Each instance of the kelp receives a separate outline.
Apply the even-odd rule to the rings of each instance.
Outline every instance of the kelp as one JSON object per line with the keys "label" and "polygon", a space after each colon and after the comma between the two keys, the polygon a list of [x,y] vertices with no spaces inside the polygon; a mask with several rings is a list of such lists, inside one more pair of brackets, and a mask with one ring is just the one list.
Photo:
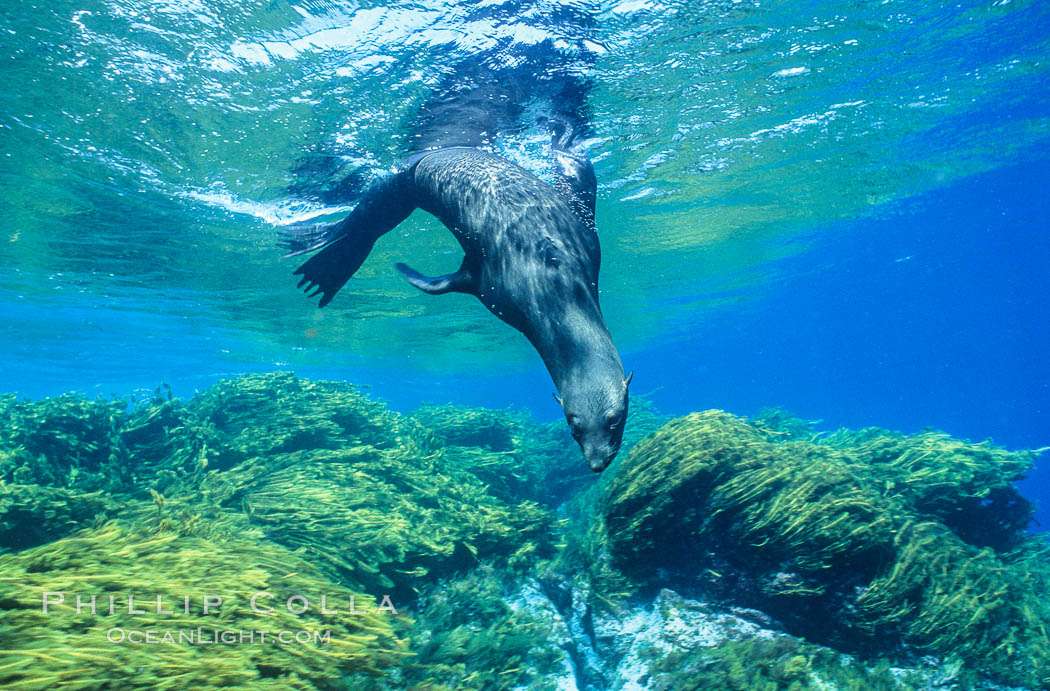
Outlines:
{"label": "kelp", "polygon": [[[15,486],[0,508],[0,521],[7,515],[12,528],[0,524],[0,545],[28,546],[90,524],[98,514],[128,510],[136,499],[183,503],[185,512],[213,517],[222,511],[244,512],[251,524],[265,528],[270,539],[293,548],[304,548],[328,573],[359,586],[410,589],[412,581],[432,570],[442,573],[475,565],[479,559],[500,556],[520,562],[549,549],[550,516],[541,507],[514,499],[481,479],[483,468],[499,466],[505,459],[494,449],[460,448],[444,453],[438,433],[423,428],[417,420],[396,414],[348,384],[302,380],[289,373],[270,373],[224,380],[184,404],[165,389],[131,407],[69,395],[32,403],[3,399],[7,421],[17,421],[5,435],[8,475],[35,483]],[[80,468],[96,472],[112,456],[126,482],[114,483],[97,474],[89,486],[104,486],[108,501],[63,490]],[[45,519],[30,530],[36,537],[16,543],[17,523],[32,515]],[[35,455],[32,474],[19,471]],[[464,452],[473,455],[470,464],[463,461]],[[475,412],[471,419],[481,421],[485,415]],[[82,459],[61,465],[66,458]]]}
{"label": "kelp", "polygon": [[196,423],[214,434],[209,465],[220,470],[252,457],[261,457],[307,449],[337,449],[347,445],[370,445],[378,448],[413,447],[424,439],[420,429],[410,419],[390,411],[381,403],[363,394],[354,386],[347,383],[303,380],[288,372],[246,375],[224,380],[195,396],[185,407]]}
{"label": "kelp", "polygon": [[[209,504],[244,511],[252,525],[262,527],[270,540],[301,550],[333,577],[364,589],[391,589],[410,598],[418,582],[433,571],[431,578],[472,567],[481,559],[499,557],[512,564],[524,564],[550,550],[552,517],[532,502],[503,498],[477,475],[448,456],[432,434],[416,420],[396,414],[344,384],[302,381],[289,374],[251,375],[223,382],[199,395],[186,406],[198,423],[215,430],[214,452],[221,457],[244,459],[223,471],[226,461],[195,480],[176,485]],[[500,461],[497,453],[489,450],[491,464]]]}
{"label": "kelp", "polygon": [[413,421],[388,410],[383,404],[361,393],[355,386],[346,383],[303,380],[288,372],[245,375],[224,380],[192,397],[187,403],[159,394],[132,412],[120,432],[135,461],[141,481],[163,494],[183,494],[198,490],[204,478],[249,462],[303,450],[334,449],[364,445],[383,449],[398,448],[421,455],[430,454],[425,433]]}
{"label": "kelp", "polygon": [[1033,506],[1018,491],[1014,483],[1030,469],[1035,453],[1009,451],[985,442],[974,444],[951,438],[946,434],[930,431],[908,436],[874,428],[855,431],[841,430],[821,439],[820,445],[843,449],[866,469],[873,481],[888,484],[888,490],[906,504],[909,513],[945,525],[968,543],[991,547],[1000,552],[1012,549],[1024,541],[1025,530],[1031,521]]}
{"label": "kelp", "polygon": [[638,446],[607,485],[604,503],[606,537],[614,564],[639,578],[660,568],[691,570],[715,590],[721,579],[724,593],[731,591],[815,636],[852,636],[855,644],[900,639],[923,650],[961,659],[1001,680],[1035,686],[1050,684],[1050,642],[1046,630],[1050,610],[1042,594],[1049,582],[1047,570],[1014,520],[1008,551],[996,552],[946,523],[933,522],[918,498],[943,489],[946,475],[959,483],[944,495],[957,498],[958,506],[941,514],[954,517],[985,508],[965,501],[981,491],[971,484],[976,476],[1004,484],[1025,471],[1033,455],[923,436],[901,444],[912,449],[904,461],[875,463],[866,443],[846,444],[844,435],[830,441],[772,441],[767,425],[755,426],[718,410],[675,419]]}
{"label": "kelp", "polygon": [[[548,510],[489,486],[476,471],[502,463],[502,454],[488,447],[444,446],[438,435],[342,383],[303,381],[288,373],[276,373],[227,379],[184,402],[162,388],[138,402],[92,400],[71,395],[33,402],[4,398],[2,413],[13,428],[0,437],[0,484],[0,546],[24,550],[0,560],[0,605],[5,606],[0,626],[12,634],[1,643],[0,681],[34,689],[58,682],[99,687],[103,678],[124,687],[210,685],[298,688],[325,687],[351,672],[378,673],[393,667],[394,680],[413,668],[390,622],[358,618],[332,630],[333,650],[237,646],[220,654],[185,646],[164,647],[158,662],[138,659],[143,647],[96,645],[81,637],[104,623],[109,628],[133,625],[119,616],[86,624],[72,619],[35,619],[24,598],[43,589],[63,590],[79,584],[116,592],[200,591],[210,578],[212,591],[244,593],[245,589],[295,585],[313,593],[389,593],[400,606],[411,607],[421,589],[489,563],[516,574],[554,553],[555,520]],[[244,629],[251,621],[206,618],[201,624]],[[117,519],[102,528],[68,537],[71,532],[105,523],[106,517]],[[97,658],[112,646],[118,648],[107,662]],[[199,623],[181,618],[179,626]],[[415,630],[400,622],[399,631]]]}
{"label": "kelp", "polygon": [[816,431],[812,423],[798,419],[779,409],[762,410],[750,423],[771,441],[810,441],[823,446],[845,450],[852,459],[863,466],[868,476],[877,483],[885,483],[893,494],[906,503],[910,512],[945,525],[969,543],[992,547],[1000,552],[1008,551],[1022,541],[1033,514],[1033,505],[1020,495],[1014,483],[1027,472],[1039,450],[1029,452],[1007,451],[988,442],[972,443],[952,438],[946,434],[930,430],[910,435],[874,428],[855,430],[841,429],[829,434]]}
{"label": "kelp", "polygon": [[[284,689],[337,688],[348,673],[377,675],[405,661],[406,649],[394,632],[392,614],[378,610],[376,600],[324,580],[312,565],[286,549],[263,541],[231,539],[212,541],[171,532],[149,533],[112,522],[40,547],[0,557],[0,686],[23,689],[70,688],[141,688],[242,687]],[[295,614],[284,603],[295,594],[307,598],[310,608]],[[225,598],[218,611],[203,612],[205,595]],[[256,614],[249,605],[254,592],[271,593],[256,604],[268,613]],[[308,635],[283,641],[279,632],[304,632]],[[324,613],[318,599],[326,595],[328,609],[339,613]],[[221,631],[237,632],[237,638],[223,642]],[[196,642],[179,642],[179,633],[191,635]],[[43,610],[45,592],[53,603],[64,600]],[[153,631],[154,643],[143,642],[148,631]],[[244,632],[256,632],[250,642],[241,637]],[[114,595],[116,608],[110,613],[109,595]],[[75,596],[81,595],[81,611],[77,611]],[[349,597],[353,596],[355,612],[350,614]],[[165,642],[164,633],[170,632],[174,640]],[[95,613],[88,605],[95,596]]]}
{"label": "kelp", "polygon": [[66,394],[34,402],[20,401],[13,395],[0,395],[0,480],[21,484],[33,484],[74,489],[79,491],[116,490],[127,489],[131,482],[129,454],[118,433],[126,403],[118,400],[88,399],[75,394]]}
{"label": "kelp", "polygon": [[21,549],[42,544],[92,525],[115,506],[100,492],[89,493],[77,492],[63,488],[16,484],[0,482],[0,549]]}
{"label": "kelp", "polygon": [[543,427],[536,424],[526,412],[511,410],[483,410],[449,404],[443,405],[425,404],[410,415],[433,438],[435,448],[440,448],[448,466],[472,474],[484,482],[492,494],[505,500],[518,501],[525,498],[543,502],[548,496],[544,480],[550,469],[565,452],[564,445],[559,445]]}
{"label": "kelp", "polygon": [[[565,660],[530,613],[507,603],[508,584],[528,578],[564,583],[593,615],[632,606],[629,598],[670,579],[711,597],[764,610],[802,636],[842,649],[904,655],[913,650],[955,659],[1003,681],[1035,687],[1050,685],[1046,556],[1025,531],[1032,509],[1011,484],[1030,467],[1033,456],[928,432],[910,437],[874,429],[823,435],[781,411],[768,411],[752,423],[714,410],[667,422],[641,397],[634,397],[622,456],[596,483],[561,421],[540,425],[523,413],[428,405],[411,415],[399,415],[347,384],[302,380],[287,372],[227,379],[184,402],[165,387],[138,401],[61,396],[32,402],[0,397],[0,550],[20,550],[0,558],[0,686],[212,686],[488,688],[543,687],[544,671]],[[210,582],[214,591],[294,587],[321,593],[387,593],[417,613],[415,624],[389,619],[274,619],[280,626],[337,627],[348,645],[301,647],[94,645],[87,637],[105,628],[148,624],[124,612],[90,621],[56,611],[45,621],[39,617],[40,589],[166,593],[178,588],[202,593]],[[835,677],[830,655],[801,642],[792,649],[739,640],[728,647],[689,651],[655,663],[652,683],[670,688],[683,679],[726,688],[816,688],[825,682],[852,689],[861,678],[877,689],[886,675],[860,667]],[[172,621],[244,629],[252,621],[225,613]]]}
{"label": "kelp", "polygon": [[875,631],[898,628],[916,645],[967,660],[981,660],[986,668],[1013,682],[1042,686],[1050,685],[1050,641],[1047,630],[1050,619],[1050,608],[1045,598],[1050,579],[1045,566],[1036,568],[1004,562],[990,548],[978,549],[960,543],[956,536],[939,524],[923,523],[903,526],[896,539],[897,555],[892,566],[879,573],[857,600],[861,624]]}
{"label": "kelp", "polygon": [[[481,478],[498,497],[516,500],[527,498],[551,507],[574,501],[579,494],[588,491],[594,484],[594,474],[586,465],[563,420],[539,424],[526,411],[475,409],[450,404],[442,405],[427,404],[414,411],[410,416],[429,432],[446,457],[455,465]],[[636,443],[658,429],[667,420],[644,395],[631,395],[629,422],[622,442],[620,458],[624,457]]]}
{"label": "kelp", "polygon": [[196,423],[167,387],[159,387],[152,395],[141,400],[88,398],[73,393],[34,401],[20,401],[10,395],[0,397],[0,481],[24,485],[59,488],[85,493],[102,492],[111,497],[144,499],[152,485],[166,485],[164,479],[185,473],[186,468],[198,472],[208,464],[203,426]]}
{"label": "kelp", "polygon": [[500,690],[519,689],[541,690],[558,688],[546,680],[556,668],[565,666],[566,655],[550,639],[553,633],[535,615],[523,609],[511,607],[507,601],[508,583],[491,564],[470,573],[426,587],[418,607],[417,623],[410,633],[409,646],[416,654],[415,664],[405,670],[404,681],[413,688],[424,689]]}
{"label": "kelp", "polygon": [[523,434],[532,423],[530,415],[526,411],[478,409],[450,404],[445,405],[425,404],[412,412],[411,417],[429,431],[441,446],[475,447],[497,452],[511,451],[521,445]]}
{"label": "kelp", "polygon": [[439,453],[425,458],[394,449],[359,446],[336,451],[320,450],[273,457],[258,478],[247,480],[237,476],[251,475],[252,463],[229,474],[239,489],[235,504],[244,506],[251,523],[264,529],[268,538],[290,547],[303,549],[312,561],[328,569],[332,575],[371,591],[392,588],[408,597],[419,581],[471,568],[486,558],[501,558],[503,563],[522,567],[552,551],[553,516],[531,501],[508,503],[493,496],[476,476],[447,466]]}

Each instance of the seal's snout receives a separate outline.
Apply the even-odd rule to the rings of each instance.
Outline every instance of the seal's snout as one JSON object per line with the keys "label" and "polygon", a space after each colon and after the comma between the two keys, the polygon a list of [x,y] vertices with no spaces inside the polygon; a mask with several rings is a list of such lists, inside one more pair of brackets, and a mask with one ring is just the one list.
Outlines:
{"label": "seal's snout", "polygon": [[605,470],[615,458],[619,448],[598,448],[584,448],[583,451],[586,461],[593,472],[599,473]]}
{"label": "seal's snout", "polygon": [[566,392],[564,399],[554,396],[564,409],[571,434],[578,444],[586,462],[593,472],[600,473],[610,465],[617,455],[621,447],[628,409],[628,386],[631,376],[624,378],[618,372],[614,377],[606,378],[605,384],[594,389],[591,385],[577,387]]}
{"label": "seal's snout", "polygon": [[606,469],[613,459],[614,458],[608,457],[597,456],[595,457],[590,457],[587,459],[590,469],[596,473],[600,473]]}

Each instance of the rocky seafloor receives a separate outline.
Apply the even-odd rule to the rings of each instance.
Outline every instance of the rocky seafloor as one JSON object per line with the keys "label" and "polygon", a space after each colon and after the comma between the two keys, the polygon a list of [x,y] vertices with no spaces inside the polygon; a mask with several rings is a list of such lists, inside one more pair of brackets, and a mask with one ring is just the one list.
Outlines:
{"label": "rocky seafloor", "polygon": [[1050,688],[1050,562],[1045,535],[1029,532],[1033,506],[1014,487],[1037,456],[929,432],[908,436],[877,429],[817,434],[810,425],[775,410],[749,420],[714,410],[666,420],[642,399],[635,399],[623,454],[599,479],[587,470],[561,424],[537,424],[526,413],[427,405],[408,415],[393,412],[352,386],[277,373],[230,378],[182,402],[164,388],[139,401],[92,399],[72,394],[35,401],[0,395],[0,686],[7,688],[536,689],[945,689]]}

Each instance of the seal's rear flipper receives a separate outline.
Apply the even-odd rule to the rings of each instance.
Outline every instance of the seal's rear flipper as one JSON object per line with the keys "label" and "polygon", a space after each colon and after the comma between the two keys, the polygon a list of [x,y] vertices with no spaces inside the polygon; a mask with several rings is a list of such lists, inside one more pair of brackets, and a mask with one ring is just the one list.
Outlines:
{"label": "seal's rear flipper", "polygon": [[281,237],[278,244],[288,251],[281,258],[295,256],[314,251],[323,247],[337,238],[339,222],[327,223],[320,223],[306,222],[287,225],[280,228]]}
{"label": "seal's rear flipper", "polygon": [[406,168],[395,174],[380,179],[371,186],[351,213],[343,220],[334,224],[314,224],[313,228],[293,229],[283,245],[292,251],[286,257],[324,247],[319,253],[300,266],[292,275],[302,275],[298,287],[310,292],[310,297],[321,295],[319,307],[327,305],[337,292],[362,265],[378,239],[402,222],[416,208],[411,186],[410,169]]}
{"label": "seal's rear flipper", "polygon": [[319,307],[325,307],[338,291],[360,267],[372,249],[373,242],[354,242],[355,238],[351,236],[343,236],[299,267],[293,274],[303,276],[297,287],[307,292],[309,297],[321,296]]}
{"label": "seal's rear flipper", "polygon": [[465,262],[455,273],[433,278],[424,276],[405,264],[397,262],[396,267],[409,283],[428,294],[437,295],[453,292],[476,294],[473,277]]}

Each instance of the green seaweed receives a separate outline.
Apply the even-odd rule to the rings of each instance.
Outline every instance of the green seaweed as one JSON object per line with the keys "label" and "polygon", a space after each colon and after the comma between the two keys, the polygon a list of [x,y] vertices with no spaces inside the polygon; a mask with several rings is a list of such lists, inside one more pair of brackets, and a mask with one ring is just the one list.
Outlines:
{"label": "green seaweed", "polygon": [[[550,536],[554,521],[548,512],[532,502],[506,503],[492,496],[475,476],[443,465],[442,455],[423,458],[397,451],[361,446],[338,451],[317,450],[274,457],[258,479],[247,481],[233,479],[239,490],[236,501],[246,507],[252,524],[264,528],[269,539],[304,550],[314,562],[327,567],[334,576],[367,589],[394,588],[407,595],[424,576],[434,577],[475,567],[481,559],[497,557],[522,566],[552,551]],[[230,471],[235,477],[243,471]]]}
{"label": "green seaweed", "polygon": [[1025,530],[1031,521],[1033,510],[1031,503],[1022,497],[1013,483],[1022,478],[1032,465],[1035,452],[1015,452],[996,447],[988,442],[972,443],[954,439],[945,434],[931,431],[909,436],[873,428],[856,431],[841,430],[821,439],[821,445],[847,450],[851,457],[864,466],[872,481],[887,484],[887,491],[906,503],[909,513],[946,525],[969,544],[992,547],[1000,552],[1010,550],[1024,541]]}
{"label": "green seaweed", "polygon": [[[200,684],[286,688],[546,688],[546,674],[565,670],[564,656],[534,613],[507,598],[524,579],[556,583],[593,612],[614,616],[641,592],[675,577],[713,597],[764,610],[809,639],[875,656],[930,652],[965,668],[959,680],[981,674],[1028,687],[1050,686],[1050,607],[1042,596],[1050,585],[1045,547],[1025,532],[1033,508],[1011,484],[1031,466],[1033,454],[955,440],[931,431],[909,437],[876,429],[823,435],[782,411],[766,411],[752,423],[716,410],[666,423],[643,397],[634,397],[623,455],[596,483],[560,421],[538,424],[525,413],[427,405],[408,417],[389,410],[352,386],[273,373],[229,378],[183,402],[164,387],[138,402],[60,396],[33,402],[0,396],[0,551],[0,611],[0,685],[102,687],[102,677],[124,687]],[[91,620],[56,614],[44,623],[26,603],[46,588],[69,589],[87,580],[108,592],[214,588],[237,592],[274,583],[326,592],[388,594],[415,612],[416,619],[281,620],[282,625],[339,625],[348,645],[304,655],[301,649],[248,646],[214,654],[199,647],[164,648],[159,663],[141,660],[142,648],[106,645],[107,660],[87,638],[102,625],[131,626],[127,613]],[[833,653],[815,646],[742,640],[722,647],[659,653],[651,672],[653,688],[879,688],[893,673],[849,663],[836,675]],[[192,620],[242,628],[249,622],[221,616]]]}
{"label": "green seaweed", "polygon": [[91,400],[72,393],[34,402],[20,401],[13,395],[0,395],[0,480],[22,484],[34,484],[88,491],[125,489],[131,485],[129,454],[117,433],[126,403],[121,401]]}
{"label": "green seaweed", "polygon": [[445,405],[423,404],[410,415],[432,434],[441,446],[476,447],[496,452],[510,451],[520,446],[522,433],[531,423],[531,416],[526,411],[478,409],[449,404]]}
{"label": "green seaweed", "polygon": [[[899,639],[922,650],[963,659],[973,667],[1007,682],[1038,686],[1050,684],[1050,610],[1042,594],[1050,581],[1042,554],[1023,533],[1024,523],[1008,514],[996,529],[1004,535],[996,544],[1011,548],[996,552],[947,519],[969,511],[980,481],[1005,483],[1026,471],[1034,455],[965,443],[930,434],[909,438],[867,434],[816,441],[794,433],[777,442],[766,425],[755,426],[718,410],[673,420],[637,447],[606,486],[603,509],[606,536],[614,565],[644,582],[658,568],[693,570],[713,592],[749,594],[749,604],[791,620],[809,635],[842,635],[860,646]],[[906,456],[894,462],[874,462],[872,439],[893,439]],[[799,611],[828,622],[808,628]],[[932,515],[946,518],[943,523],[928,520]]]}
{"label": "green seaweed", "polygon": [[[432,434],[436,444],[451,462],[482,479],[498,497],[515,500],[527,498],[553,508],[571,501],[594,486],[594,475],[584,462],[562,419],[546,423],[536,422],[524,411],[473,409],[461,406],[428,404],[418,409],[410,416]],[[666,420],[645,396],[632,395],[629,420],[622,443],[621,457],[625,456],[636,443],[658,429]]]}
{"label": "green seaweed", "polygon": [[[390,613],[378,612],[375,600],[327,581],[306,561],[281,547],[256,540],[206,540],[171,532],[149,533],[112,523],[16,554],[0,556],[0,685],[24,689],[133,687],[170,688],[241,686],[280,689],[337,688],[348,673],[377,675],[403,662],[407,654],[402,641],[395,635]],[[199,626],[214,640],[216,631],[269,631],[272,635],[243,645],[112,642],[113,631],[197,632]],[[279,603],[295,593],[314,600],[314,607],[299,615],[277,604],[270,613],[257,614],[249,607],[250,595],[261,590],[274,594],[261,603]],[[330,632],[329,640],[280,641],[279,631]],[[216,594],[228,600],[217,612],[203,613],[202,602],[205,594]],[[343,614],[324,614],[316,603],[321,594],[343,605]],[[44,592],[64,593],[63,603],[42,611]],[[348,614],[350,595],[363,614]],[[142,596],[133,614],[126,597]],[[116,611],[108,613],[109,594],[116,597]],[[78,613],[73,598],[82,594],[84,607]],[[92,595],[97,596],[95,614],[87,606]],[[183,608],[184,596],[192,597],[189,614]]]}
{"label": "green seaweed", "polygon": [[307,449],[337,449],[347,445],[370,445],[381,449],[416,444],[422,438],[412,420],[388,411],[384,405],[361,393],[356,387],[345,383],[303,380],[288,371],[241,376],[222,381],[195,396],[185,407],[196,425],[213,430],[214,460],[209,461],[210,467],[223,470],[247,459]]}
{"label": "green seaweed", "polygon": [[114,508],[114,504],[98,492],[90,493],[76,492],[68,489],[35,485],[10,484],[0,481],[0,549],[21,549],[42,544],[92,525]]}
{"label": "green seaweed", "polygon": [[549,496],[544,481],[550,465],[564,450],[525,411],[473,409],[461,406],[427,404],[414,411],[411,417],[427,431],[450,466],[471,474],[483,481],[493,495],[505,500],[518,501],[525,498],[543,502]]}
{"label": "green seaweed", "polygon": [[771,639],[728,641],[713,647],[655,654],[647,688],[657,691],[673,691],[689,689],[724,689],[738,691],[823,691],[828,688],[843,691],[894,691],[929,687],[922,674],[895,675],[885,661],[869,667],[857,661],[788,636],[778,636]]}
{"label": "green seaweed", "polygon": [[[500,466],[505,459],[495,450],[453,448],[447,452],[417,420],[396,414],[346,384],[301,380],[288,372],[241,376],[210,387],[185,404],[161,389],[132,408],[68,395],[33,403],[4,398],[3,414],[12,428],[3,436],[11,479],[30,481],[35,485],[13,485],[0,511],[14,522],[6,532],[0,522],[0,538],[17,534],[14,524],[32,515],[55,516],[36,527],[36,544],[87,525],[108,508],[117,514],[132,501],[150,498],[182,505],[184,512],[215,518],[226,511],[245,513],[250,524],[264,528],[270,540],[309,552],[322,567],[360,587],[413,589],[412,582],[432,570],[439,574],[473,566],[480,559],[499,556],[521,565],[550,551],[551,517],[537,505],[515,499],[482,480],[483,468]],[[97,471],[108,457],[119,457],[122,482],[113,484],[97,473],[89,483],[72,482],[79,468]],[[84,485],[105,487],[108,501],[56,489]],[[30,477],[19,471],[34,454],[38,459]],[[94,460],[61,466],[62,459],[89,457]],[[515,429],[525,429],[525,420],[518,416]],[[464,450],[473,455],[470,464],[463,461]],[[469,418],[478,422],[486,416],[476,412]],[[197,521],[195,530],[203,530],[208,521]]]}
{"label": "green seaweed", "polygon": [[[506,456],[493,448],[444,446],[436,433],[343,384],[306,381],[284,372],[226,379],[184,403],[164,388],[131,405],[68,395],[34,402],[5,397],[0,403],[0,417],[7,426],[0,436],[0,547],[24,550],[0,560],[0,627],[12,634],[1,643],[0,681],[38,689],[61,680],[91,688],[103,677],[126,687],[202,684],[311,688],[338,685],[346,674],[390,672],[395,680],[414,669],[419,680],[430,678],[429,667],[408,661],[397,631],[414,631],[407,623],[366,620],[343,624],[348,643],[304,661],[302,651],[250,646],[212,655],[196,648],[166,650],[157,664],[138,659],[142,651],[123,647],[107,662],[90,649],[78,668],[76,648],[93,645],[81,636],[94,628],[72,619],[33,620],[25,598],[42,588],[60,589],[83,581],[110,591],[167,592],[174,588],[199,590],[212,578],[214,590],[237,592],[275,582],[259,577],[260,559],[307,591],[389,593],[400,606],[411,606],[420,591],[448,576],[459,578],[490,560],[507,574],[523,572],[554,552],[554,515],[535,503],[513,498],[482,480],[483,469],[501,466]],[[506,652],[492,658],[515,658],[514,632],[505,626]],[[103,523],[107,515],[118,522],[70,537],[72,531]],[[249,622],[220,619],[220,625],[243,629]],[[105,621],[110,626],[131,625],[119,617]],[[386,682],[359,680],[361,685],[382,687]]]}
{"label": "green seaweed", "polygon": [[553,683],[546,681],[557,666],[565,664],[565,654],[549,641],[551,632],[536,616],[522,609],[511,607],[507,601],[507,582],[493,566],[486,565],[472,573],[428,587],[421,598],[417,612],[417,625],[410,634],[409,645],[417,656],[415,665],[406,672],[406,679],[418,688],[435,689],[528,689],[535,690],[556,688]]}

